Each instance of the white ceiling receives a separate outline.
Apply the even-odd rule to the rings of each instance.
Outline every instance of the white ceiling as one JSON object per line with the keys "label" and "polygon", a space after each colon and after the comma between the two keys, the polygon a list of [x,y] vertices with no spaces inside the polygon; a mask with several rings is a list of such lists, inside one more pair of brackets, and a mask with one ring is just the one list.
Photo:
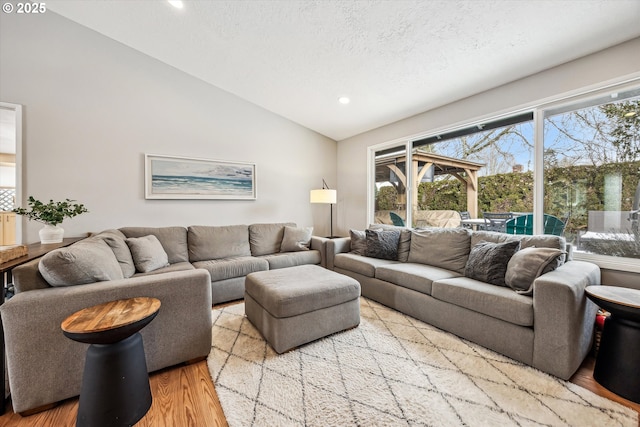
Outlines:
{"label": "white ceiling", "polygon": [[[87,0],[83,1],[47,0],[46,7],[55,12],[198,78],[338,141],[366,131],[466,97],[640,36],[640,0],[547,0],[529,1],[507,0],[380,1],[283,0],[259,1],[186,1],[181,11],[161,0]],[[352,99],[349,105],[338,104],[337,99],[345,95]]]}

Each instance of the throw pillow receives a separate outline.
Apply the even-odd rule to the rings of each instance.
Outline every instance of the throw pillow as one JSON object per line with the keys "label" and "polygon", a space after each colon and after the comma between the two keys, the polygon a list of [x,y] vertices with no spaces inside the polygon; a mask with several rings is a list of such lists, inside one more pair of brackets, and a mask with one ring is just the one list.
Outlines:
{"label": "throw pillow", "polygon": [[366,235],[365,231],[354,230],[350,230],[350,239],[351,237],[350,246],[350,252],[354,254],[364,256],[366,251]]}
{"label": "throw pillow", "polygon": [[137,271],[142,272],[149,272],[168,266],[168,256],[166,252],[157,237],[152,235],[142,237],[125,239],[130,249],[135,266]]}
{"label": "throw pillow", "polygon": [[280,252],[308,251],[310,244],[313,231],[313,227],[306,227],[302,228],[289,226],[284,226],[284,234],[281,245]]}
{"label": "throw pillow", "polygon": [[408,261],[410,251],[411,243],[411,236],[412,234],[411,229],[404,227],[400,227],[383,224],[371,224],[369,228],[372,229],[380,229],[387,230],[391,229],[400,230],[400,237],[398,245],[398,261],[404,262]]}
{"label": "throw pillow", "polygon": [[520,246],[520,241],[515,241],[500,243],[494,243],[483,241],[476,245],[471,249],[465,269],[465,276],[473,279],[499,286],[506,286],[505,277],[509,260],[518,250]]}
{"label": "throw pillow", "polygon": [[109,246],[101,239],[95,237],[82,240],[68,247],[57,249],[48,253],[39,260],[38,268],[44,279],[52,286],[65,286],[78,285],[111,280],[124,279],[123,274],[117,259]]}
{"label": "throw pillow", "polygon": [[365,256],[382,259],[393,260],[397,260],[398,256],[398,245],[400,237],[400,230],[376,230],[366,229],[366,243]]}
{"label": "throw pillow", "polygon": [[528,247],[520,250],[512,257],[508,264],[505,278],[506,284],[517,292],[524,295],[532,295],[533,291],[533,283],[535,279],[543,274],[554,270],[564,262],[565,252],[555,248],[548,248]]}

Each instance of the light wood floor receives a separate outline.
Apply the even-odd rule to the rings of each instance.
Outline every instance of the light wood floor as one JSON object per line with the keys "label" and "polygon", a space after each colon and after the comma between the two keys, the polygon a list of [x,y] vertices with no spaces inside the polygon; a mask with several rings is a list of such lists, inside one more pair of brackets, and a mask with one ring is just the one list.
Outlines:
{"label": "light wood floor", "polygon": [[[203,427],[228,426],[219,402],[205,360],[191,365],[171,367],[150,375],[150,382],[153,399],[152,407],[147,414],[136,426],[141,427]],[[5,415],[0,416],[0,427],[58,427],[75,426],[78,403],[78,398],[65,401],[55,408],[26,417],[13,413],[9,404]],[[618,402],[640,412],[640,405],[623,399],[600,386],[593,378],[594,358],[588,357],[570,381],[601,395]]]}

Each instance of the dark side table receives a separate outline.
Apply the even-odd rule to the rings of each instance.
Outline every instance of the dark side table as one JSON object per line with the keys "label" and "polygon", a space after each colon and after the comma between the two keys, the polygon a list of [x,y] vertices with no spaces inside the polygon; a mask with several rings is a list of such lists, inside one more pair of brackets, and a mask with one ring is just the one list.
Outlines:
{"label": "dark side table", "polygon": [[594,379],[604,387],[624,398],[636,403],[640,403],[640,290],[620,287],[604,286],[588,286],[585,290],[588,297],[601,308],[610,312],[611,316],[606,319],[594,370]]}
{"label": "dark side table", "polygon": [[82,381],[76,426],[132,426],[144,417],[151,406],[152,400],[142,338],[139,331],[156,317],[161,304],[157,298],[138,297],[129,299],[113,301],[83,309],[69,316],[62,322],[61,327],[65,336],[75,341],[91,344],[87,351]]}

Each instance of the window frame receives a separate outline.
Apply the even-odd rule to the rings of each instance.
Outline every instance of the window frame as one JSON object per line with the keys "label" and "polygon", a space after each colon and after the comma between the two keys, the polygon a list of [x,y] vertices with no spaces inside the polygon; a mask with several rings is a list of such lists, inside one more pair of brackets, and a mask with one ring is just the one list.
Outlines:
{"label": "window frame", "polygon": [[[497,122],[506,121],[529,114],[533,114],[534,136],[533,169],[534,179],[533,196],[534,234],[540,234],[543,229],[544,197],[544,119],[549,112],[565,109],[569,111],[579,108],[580,104],[589,102],[615,93],[636,90],[640,90],[640,77],[635,77],[624,81],[608,84],[603,84],[590,88],[532,103],[524,107],[499,114],[489,115],[444,126],[433,130],[371,146],[367,150],[367,224],[372,224],[375,217],[375,194],[373,190],[375,183],[375,153],[388,148],[404,146],[407,152],[407,216],[406,220],[408,224],[412,224],[411,211],[409,206],[413,184],[410,177],[414,174],[409,172],[411,167],[411,156],[414,143],[427,141],[444,134],[454,134],[490,122]],[[602,268],[635,273],[640,273],[640,263],[638,259],[596,254],[573,252],[573,259],[593,262]]]}

